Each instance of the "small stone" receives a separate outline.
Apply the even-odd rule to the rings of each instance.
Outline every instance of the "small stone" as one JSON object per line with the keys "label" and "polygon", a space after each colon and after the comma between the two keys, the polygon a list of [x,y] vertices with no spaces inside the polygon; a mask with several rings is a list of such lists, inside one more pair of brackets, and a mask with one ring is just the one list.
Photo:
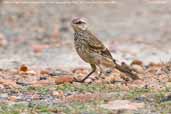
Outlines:
{"label": "small stone", "polygon": [[132,65],[130,66],[135,65],[143,66],[143,62],[140,60],[133,60],[131,64]]}
{"label": "small stone", "polygon": [[165,97],[160,100],[160,102],[166,102],[170,101],[171,103],[171,95],[169,95]]}
{"label": "small stone", "polygon": [[42,75],[48,75],[49,73],[49,71],[47,70],[41,70],[40,73]]}
{"label": "small stone", "polygon": [[101,80],[95,80],[96,85],[97,84],[100,84],[104,82]]}
{"label": "small stone", "polygon": [[58,85],[58,84],[71,83],[75,81],[75,79],[73,77],[69,76],[63,76],[61,77],[57,77],[55,81],[56,84]]}
{"label": "small stone", "polygon": [[50,85],[54,83],[48,80],[39,80],[37,81],[32,83],[32,87],[40,87]]}
{"label": "small stone", "polygon": [[47,77],[40,77],[39,81],[40,80],[47,80]]}
{"label": "small stone", "polygon": [[15,102],[17,99],[17,97],[15,96],[10,96],[8,99],[11,101]]}
{"label": "small stone", "polygon": [[65,75],[69,74],[65,71],[59,70],[61,69],[57,69],[54,71],[52,71],[48,73],[50,76],[57,76]]}
{"label": "small stone", "polygon": [[4,89],[5,88],[3,84],[0,84],[0,89]]}
{"label": "small stone", "polygon": [[171,82],[171,77],[169,77],[168,80],[168,82]]}
{"label": "small stone", "polygon": [[23,86],[28,86],[29,84],[25,82],[23,82],[17,81],[16,84]]}
{"label": "small stone", "polygon": [[142,96],[141,98],[141,96],[134,99],[141,102],[145,102],[145,100],[146,98]]}
{"label": "small stone", "polygon": [[142,66],[138,65],[132,65],[132,68],[137,71],[137,72],[142,73],[144,72],[144,68]]}
{"label": "small stone", "polygon": [[33,100],[39,100],[40,99],[40,95],[38,94],[34,94],[32,97]]}
{"label": "small stone", "polygon": [[73,82],[73,85],[77,86],[81,86],[81,83],[77,82]]}
{"label": "small stone", "polygon": [[63,91],[54,91],[53,90],[52,95],[58,97],[63,97],[64,95]]}
{"label": "small stone", "polygon": [[107,104],[104,104],[100,105],[100,107],[111,110],[136,110],[140,108],[143,108],[144,107],[144,103],[130,102],[132,101],[126,100],[114,100],[116,101],[111,101]]}
{"label": "small stone", "polygon": [[92,81],[93,80],[89,78],[85,80],[85,83],[91,83]]}
{"label": "small stone", "polygon": [[7,98],[8,97],[8,93],[2,93],[1,95],[0,93],[0,98]]}

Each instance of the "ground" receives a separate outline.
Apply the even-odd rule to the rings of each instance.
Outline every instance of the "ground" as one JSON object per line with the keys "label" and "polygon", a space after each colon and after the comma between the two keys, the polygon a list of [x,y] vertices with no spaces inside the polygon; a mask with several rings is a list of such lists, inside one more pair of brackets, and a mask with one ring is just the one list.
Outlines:
{"label": "ground", "polygon": [[[31,2],[24,4],[17,4],[13,3],[9,0],[5,0],[0,5],[0,81],[0,114],[47,114],[51,113],[66,114],[167,114],[171,113],[171,61],[171,39],[170,18],[171,4],[169,0],[161,1],[150,1],[123,0],[112,2],[110,0],[108,4],[97,3],[95,4],[65,4],[61,2],[57,4],[50,4],[50,2],[39,3],[44,0],[39,0],[37,4]],[[79,16],[87,18],[90,30],[99,37],[99,38],[109,49],[118,63],[125,62],[138,71],[139,80],[134,80],[114,69],[104,69],[103,78],[96,79],[98,74],[96,73],[84,83],[74,82],[73,77],[81,78],[87,74],[90,70],[89,64],[83,62],[76,53],[73,44],[73,31],[70,25],[70,21],[74,16]],[[28,0],[17,0],[21,3]]]}

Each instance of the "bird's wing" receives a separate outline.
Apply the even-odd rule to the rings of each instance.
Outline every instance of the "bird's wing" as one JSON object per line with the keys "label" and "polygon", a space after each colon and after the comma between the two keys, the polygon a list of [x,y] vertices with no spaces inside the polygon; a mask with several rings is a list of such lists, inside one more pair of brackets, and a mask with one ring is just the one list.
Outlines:
{"label": "bird's wing", "polygon": [[96,52],[106,57],[113,59],[111,54],[108,49],[104,46],[100,40],[98,40],[98,38],[90,32],[86,32],[88,33],[87,37],[88,36],[87,40],[89,47],[92,51]]}
{"label": "bird's wing", "polygon": [[87,39],[89,45],[95,49],[104,49],[105,47],[99,39],[93,34],[89,31],[85,32],[87,33],[86,37],[87,36],[86,40]]}

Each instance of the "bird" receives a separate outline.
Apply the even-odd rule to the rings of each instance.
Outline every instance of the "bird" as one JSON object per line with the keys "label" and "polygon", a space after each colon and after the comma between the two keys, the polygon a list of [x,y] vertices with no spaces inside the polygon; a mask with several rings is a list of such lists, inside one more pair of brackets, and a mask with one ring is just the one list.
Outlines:
{"label": "bird", "polygon": [[132,79],[138,79],[138,77],[134,72],[133,74],[133,69],[132,69],[127,65],[123,62],[122,63],[120,66],[112,56],[109,50],[89,29],[88,26],[88,24],[85,18],[80,17],[76,17],[72,19],[71,24],[72,27],[74,32],[74,44],[76,51],[82,60],[90,64],[92,70],[81,80],[78,80],[76,81],[83,82],[91,75],[96,71],[98,67],[100,70],[99,76],[102,74],[103,70],[101,66],[117,68],[116,69],[124,73],[129,75]]}

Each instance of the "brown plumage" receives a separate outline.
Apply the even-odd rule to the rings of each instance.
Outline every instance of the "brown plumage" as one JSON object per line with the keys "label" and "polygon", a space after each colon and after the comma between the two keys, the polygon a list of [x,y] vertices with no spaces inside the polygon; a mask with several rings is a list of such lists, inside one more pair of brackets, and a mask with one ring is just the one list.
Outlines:
{"label": "brown plumage", "polygon": [[84,82],[90,75],[96,71],[96,67],[97,65],[100,69],[100,74],[98,75],[101,75],[102,71],[101,65],[108,67],[113,67],[119,70],[120,71],[130,75],[133,79],[137,79],[138,77],[132,73],[132,69],[127,66],[126,64],[120,65],[116,63],[108,49],[104,46],[100,40],[98,40],[98,38],[88,30],[87,23],[83,18],[74,18],[72,21],[72,26],[74,30],[74,42],[76,50],[79,55],[85,62],[89,63],[92,68],[92,71],[79,82]]}

